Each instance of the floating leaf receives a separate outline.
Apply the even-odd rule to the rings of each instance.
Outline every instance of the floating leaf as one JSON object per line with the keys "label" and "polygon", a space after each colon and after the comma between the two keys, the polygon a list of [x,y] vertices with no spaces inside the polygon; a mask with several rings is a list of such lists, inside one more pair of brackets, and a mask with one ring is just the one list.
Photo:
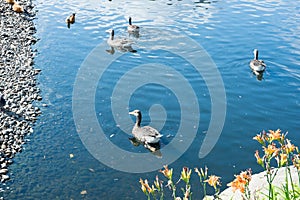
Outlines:
{"label": "floating leaf", "polygon": [[82,190],[80,194],[82,195],[86,195],[87,193],[86,189],[85,191],[84,189],[83,192]]}

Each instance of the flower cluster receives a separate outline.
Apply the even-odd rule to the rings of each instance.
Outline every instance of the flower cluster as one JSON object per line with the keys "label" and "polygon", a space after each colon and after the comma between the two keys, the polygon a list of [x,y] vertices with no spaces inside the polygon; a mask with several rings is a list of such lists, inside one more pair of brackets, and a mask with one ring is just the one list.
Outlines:
{"label": "flower cluster", "polygon": [[250,169],[249,169],[245,171],[242,171],[239,175],[235,175],[235,179],[230,183],[226,185],[229,186],[233,189],[234,193],[237,190],[244,194],[248,191],[248,187],[251,180],[251,175],[252,173]]}
{"label": "flower cluster", "polygon": [[[279,128],[275,131],[271,130],[268,132],[263,131],[262,133],[256,135],[253,139],[259,142],[262,146],[264,154],[261,158],[257,149],[254,155],[258,164],[263,167],[267,174],[266,175],[269,186],[269,199],[273,198],[274,195],[272,183],[280,167],[286,167],[286,173],[289,174],[290,180],[292,182],[291,174],[289,166],[293,164],[298,171],[299,176],[300,174],[300,170],[299,151],[297,147],[293,144],[292,144],[290,140],[286,138],[287,133],[283,134]],[[274,168],[271,165],[273,157],[276,160],[278,168]],[[293,193],[296,192],[292,183],[292,185]],[[285,187],[288,188],[288,185]],[[300,184],[300,177],[299,182]]]}
{"label": "flower cluster", "polygon": [[258,149],[255,153],[255,156],[258,164],[260,165],[267,170],[270,168],[270,162],[274,157],[277,162],[277,167],[281,167],[289,165],[291,160],[294,155],[296,149],[297,149],[294,144],[292,144],[290,140],[286,139],[286,134],[281,133],[281,129],[279,129],[275,131],[271,130],[270,129],[268,133],[264,132],[263,132],[255,136],[253,139],[258,141],[262,146],[264,152],[264,156],[260,157]]}
{"label": "flower cluster", "polygon": [[154,186],[153,184],[150,186],[147,179],[144,180],[140,178],[141,189],[143,192],[148,198],[148,200],[150,200],[150,196],[152,196],[155,200],[158,196],[161,199],[163,199],[163,182],[159,180],[158,176],[156,176],[156,178],[154,182]]}
{"label": "flower cluster", "polygon": [[[183,167],[181,173],[181,175],[178,181],[176,182],[173,181],[173,169],[171,168],[169,169],[167,165],[163,165],[163,169],[159,170],[160,173],[164,175],[165,178],[167,178],[167,183],[165,186],[169,188],[171,190],[173,199],[176,200],[190,200],[192,195],[190,181],[192,173],[192,169],[190,169],[187,167]],[[163,181],[159,180],[158,176],[156,176],[156,179],[152,185],[150,186],[148,181],[149,180],[145,179],[146,180],[140,179],[141,189],[143,192],[148,198],[148,200],[153,199],[160,199],[162,200],[164,197],[163,189],[164,185],[163,186]],[[214,187],[215,191],[215,197],[218,196],[220,189],[217,187],[221,185],[220,181],[220,177],[213,175],[208,176],[207,171],[208,173],[208,169],[206,166],[205,169],[199,168],[201,169],[195,168],[195,171],[198,175],[200,179],[200,183],[202,184],[205,196],[206,196],[206,183],[211,186]],[[181,180],[185,183],[185,187],[181,188],[181,189],[183,193],[182,198],[178,196],[177,195],[176,187],[177,185]]]}
{"label": "flower cluster", "polygon": [[[252,138],[262,145],[262,152],[256,150],[254,155],[258,164],[265,170],[269,189],[268,199],[278,199],[280,192],[276,191],[276,187],[273,186],[272,183],[280,167],[285,167],[286,171],[286,183],[278,191],[283,191],[280,199],[300,199],[300,190],[299,186],[295,185],[291,173],[290,166],[292,165],[297,169],[298,175],[298,181],[300,186],[300,153],[298,148],[286,137],[288,133],[282,133],[280,129],[275,131],[271,130],[267,132],[263,131]],[[192,173],[192,170],[187,167],[183,167],[178,181],[174,183],[173,176],[173,168],[169,169],[167,165],[164,165],[162,169],[158,171],[167,179],[167,183],[165,186],[171,190],[173,199],[176,200],[192,200],[192,193],[190,181]],[[234,192],[237,191],[241,192],[242,198],[246,200],[253,199],[249,186],[252,176],[251,168],[245,171],[242,171],[239,175],[235,175],[235,179],[226,186],[231,187]],[[215,191],[213,198],[216,199],[220,199],[219,193],[221,189],[217,186],[221,186],[220,177],[215,175],[208,175],[208,167],[194,169],[198,175],[200,183],[203,187],[204,199],[212,198],[206,196],[206,185],[213,187]],[[149,200],[152,198],[163,200],[164,198],[163,181],[159,180],[157,175],[154,183],[150,187],[148,180],[140,179],[141,189],[147,196]],[[185,187],[181,187],[182,193],[182,198],[178,196],[176,190],[179,182],[182,182],[179,185],[185,184]],[[276,160],[277,166],[270,166],[275,164]],[[263,157],[259,155],[263,153]],[[265,193],[264,196],[268,196]],[[275,161],[272,162],[273,158]]]}

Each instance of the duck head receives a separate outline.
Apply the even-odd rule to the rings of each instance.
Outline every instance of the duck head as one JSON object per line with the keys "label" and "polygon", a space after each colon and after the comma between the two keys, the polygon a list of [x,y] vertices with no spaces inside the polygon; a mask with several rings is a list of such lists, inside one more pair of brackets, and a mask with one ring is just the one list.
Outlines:
{"label": "duck head", "polygon": [[135,110],[131,112],[129,112],[130,115],[134,115],[136,118],[136,125],[139,127],[141,123],[142,117],[141,111],[139,110]]}
{"label": "duck head", "polygon": [[135,110],[128,113],[131,115],[133,115],[137,117],[141,116],[141,111],[139,110]]}
{"label": "duck head", "polygon": [[107,30],[106,32],[110,33],[111,38],[113,41],[114,34],[114,30],[112,29]]}

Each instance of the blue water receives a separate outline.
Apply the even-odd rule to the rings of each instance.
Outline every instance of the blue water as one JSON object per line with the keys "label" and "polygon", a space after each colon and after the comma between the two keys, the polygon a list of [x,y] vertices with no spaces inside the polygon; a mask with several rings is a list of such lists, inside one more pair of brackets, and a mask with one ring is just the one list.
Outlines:
{"label": "blue water", "polygon": [[[5,185],[10,188],[3,195],[8,199],[139,199],[144,197],[138,182],[140,177],[154,180],[157,171],[141,173],[129,173],[116,170],[101,163],[91,155],[83,143],[74,122],[72,105],[73,91],[77,76],[87,56],[108,38],[107,29],[114,28],[117,36],[127,37],[126,26],[128,16],[132,16],[134,23],[141,26],[141,34],[139,38],[130,37],[135,41],[134,47],[138,53],[109,54],[105,51],[109,46],[99,51],[99,61],[94,66],[103,69],[100,61],[122,56],[112,62],[96,85],[95,102],[94,108],[97,121],[111,142],[122,149],[134,153],[148,153],[143,146],[134,147],[130,142],[126,131],[131,129],[134,119],[127,116],[128,110],[139,109],[144,112],[143,124],[153,123],[164,135],[161,142],[162,150],[175,140],[180,126],[182,108],[196,108],[189,101],[179,102],[173,90],[155,83],[145,85],[130,94],[123,88],[119,97],[130,96],[127,106],[118,111],[121,116],[126,112],[127,118],[115,119],[112,112],[114,87],[125,73],[138,65],[156,62],[170,66],[188,80],[195,93],[200,112],[200,121],[189,128],[192,133],[196,128],[196,134],[191,144],[183,154],[170,165],[178,175],[184,165],[192,168],[208,166],[210,172],[222,177],[222,189],[239,171],[251,168],[255,172],[262,170],[257,166],[253,154],[260,146],[251,138],[260,131],[279,128],[289,132],[288,137],[299,146],[300,84],[300,34],[300,8],[297,1],[232,1],[228,2],[216,1],[129,1],[121,3],[117,1],[45,1],[34,1],[38,10],[36,22],[37,36],[41,39],[34,47],[39,51],[35,61],[35,67],[43,70],[38,79],[43,98],[42,102],[49,106],[41,108],[43,112],[36,125],[34,134],[29,137],[22,153],[18,154],[10,168],[12,179]],[[185,59],[163,49],[167,46],[194,55],[190,48],[180,49],[180,44],[172,42],[158,48],[159,41],[168,41],[163,32],[178,33],[194,40],[206,50],[215,64],[222,78],[226,95],[226,116],[221,135],[213,149],[206,157],[199,159],[198,154],[209,127],[213,105],[206,81]],[[261,81],[248,68],[248,63],[253,57],[253,48],[259,49],[259,56],[268,66]],[[151,74],[131,73],[130,82],[125,87],[151,76]],[[193,196],[196,200],[202,196],[197,177],[193,176]],[[76,12],[76,23],[67,28],[64,20],[71,12]],[[171,71],[161,71],[161,80],[171,80],[175,73]],[[196,116],[192,113],[185,120],[192,123]],[[123,126],[119,124],[127,120],[132,120]],[[153,159],[162,163],[166,157],[159,159]],[[79,194],[84,190],[88,191],[86,195]],[[190,138],[182,137],[183,143]],[[108,151],[99,156],[110,155]],[[115,102],[123,103],[121,98]],[[163,115],[155,115],[156,111]],[[174,33],[171,38],[178,35]],[[174,151],[174,156],[179,153]],[[89,119],[85,119],[89,125]]]}

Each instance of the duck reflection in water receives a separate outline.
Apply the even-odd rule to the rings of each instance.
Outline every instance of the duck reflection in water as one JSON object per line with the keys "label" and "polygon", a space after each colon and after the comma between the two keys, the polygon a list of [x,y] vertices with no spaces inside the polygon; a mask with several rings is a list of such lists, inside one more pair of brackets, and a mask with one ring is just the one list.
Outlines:
{"label": "duck reflection in water", "polygon": [[261,81],[262,79],[263,81],[263,74],[265,73],[262,72],[252,71],[255,76],[256,76],[257,80]]}
{"label": "duck reflection in water", "polygon": [[154,155],[159,158],[162,158],[162,154],[160,150],[160,145],[159,141],[158,143],[147,144],[140,141],[136,138],[135,137],[131,137],[130,139],[129,137],[129,141],[135,146],[143,145],[146,149],[147,149]]}
{"label": "duck reflection in water", "polygon": [[110,47],[112,48],[106,50],[107,53],[108,51],[108,53],[113,55],[115,52],[115,51],[114,47]]}
{"label": "duck reflection in water", "polygon": [[139,38],[140,36],[139,32],[129,32],[129,37],[131,37],[131,36],[135,38]]}

